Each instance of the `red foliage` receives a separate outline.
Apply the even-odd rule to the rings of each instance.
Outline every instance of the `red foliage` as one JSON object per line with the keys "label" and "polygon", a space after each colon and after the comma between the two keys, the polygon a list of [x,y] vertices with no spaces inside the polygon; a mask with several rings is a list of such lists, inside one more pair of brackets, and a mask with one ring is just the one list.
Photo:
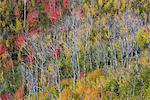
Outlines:
{"label": "red foliage", "polygon": [[60,8],[56,8],[54,12],[50,12],[50,17],[53,22],[54,20],[54,22],[58,20],[61,13],[61,12]]}
{"label": "red foliage", "polygon": [[63,5],[66,10],[68,7],[69,0],[63,0]]}
{"label": "red foliage", "polygon": [[59,7],[55,9],[55,13],[58,15],[60,15],[62,11]]}
{"label": "red foliage", "polygon": [[39,12],[37,11],[31,11],[33,12],[29,12],[27,16],[27,19],[30,25],[34,25],[37,24],[37,23],[39,19]]}
{"label": "red foliage", "polygon": [[50,17],[52,20],[53,21],[57,21],[58,17],[59,16],[55,13],[51,13]]}
{"label": "red foliage", "polygon": [[20,17],[20,9],[18,8],[16,8],[14,12],[14,14],[16,17]]}
{"label": "red foliage", "polygon": [[83,10],[80,10],[79,15],[82,19],[83,18],[85,14],[84,14]]}
{"label": "red foliage", "polygon": [[34,52],[32,48],[30,48],[30,53],[27,57],[27,63],[29,64],[33,63],[34,59]]}
{"label": "red foliage", "polygon": [[46,14],[48,14],[52,11],[53,11],[56,6],[56,2],[52,1],[50,2],[46,1],[44,6],[44,10]]}
{"label": "red foliage", "polygon": [[[11,58],[10,58],[6,61],[5,65],[6,63],[6,67],[3,68],[3,72],[6,73],[12,68],[13,64],[13,62]],[[3,54],[7,53],[8,51],[6,46],[2,44],[0,44],[0,57],[4,55]],[[0,65],[0,67],[1,67],[1,66]]]}
{"label": "red foliage", "polygon": [[61,13],[61,11],[60,7],[56,6],[56,3],[59,1],[52,1],[50,2],[46,1],[44,6],[44,10],[47,15],[50,15],[51,20],[53,21],[57,21],[58,20]]}
{"label": "red foliage", "polygon": [[7,47],[4,45],[0,43],[0,55],[1,55],[7,52]]}
{"label": "red foliage", "polygon": [[36,37],[39,33],[41,31],[38,27],[38,29],[33,30],[28,33],[30,34],[28,34],[30,38],[34,37],[35,36]]}
{"label": "red foliage", "polygon": [[13,100],[13,95],[12,97],[11,93],[6,93],[1,96],[1,100]]}
{"label": "red foliage", "polygon": [[45,13],[48,14],[50,10],[49,5],[48,3],[45,3],[44,8]]}
{"label": "red foliage", "polygon": [[58,59],[60,56],[60,49],[55,49],[53,52],[54,57]]}
{"label": "red foliage", "polygon": [[16,38],[15,43],[15,45],[19,48],[23,45],[25,45],[26,41],[25,40],[25,36],[22,34],[21,34]]}

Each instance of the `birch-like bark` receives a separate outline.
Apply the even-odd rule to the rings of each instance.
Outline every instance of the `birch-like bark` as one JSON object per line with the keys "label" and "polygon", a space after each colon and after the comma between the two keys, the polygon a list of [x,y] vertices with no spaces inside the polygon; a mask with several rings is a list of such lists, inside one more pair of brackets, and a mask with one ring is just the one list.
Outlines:
{"label": "birch-like bark", "polygon": [[46,60],[46,52],[43,41],[42,42],[43,36],[40,41],[41,43],[40,42],[42,51],[42,57],[41,70],[41,82],[42,88],[42,92],[44,92],[44,64]]}
{"label": "birch-like bark", "polygon": [[79,55],[80,53],[78,51],[77,58],[78,70],[78,78],[80,78],[80,66],[79,59]]}
{"label": "birch-like bark", "polygon": [[35,61],[35,66],[34,73],[35,71],[34,78],[34,95],[37,100],[38,98],[38,90],[39,92],[38,85],[38,66],[39,68],[38,64],[39,64],[37,56],[38,50],[37,46],[36,45],[32,40],[31,42],[33,47],[34,53],[33,52]]}
{"label": "birch-like bark", "polygon": [[75,13],[76,12],[72,12],[72,22],[73,20],[72,24],[72,28],[73,32],[72,37],[72,45],[73,53],[71,57],[72,64],[73,76],[73,86],[75,91],[76,87],[76,78],[77,78],[76,73],[76,69],[75,66],[76,68],[75,62],[76,64],[76,59],[75,61],[76,57],[76,50],[75,46],[76,48],[75,41],[76,43],[75,38],[76,38],[75,31],[76,25],[75,27],[76,23],[75,20],[76,22]]}

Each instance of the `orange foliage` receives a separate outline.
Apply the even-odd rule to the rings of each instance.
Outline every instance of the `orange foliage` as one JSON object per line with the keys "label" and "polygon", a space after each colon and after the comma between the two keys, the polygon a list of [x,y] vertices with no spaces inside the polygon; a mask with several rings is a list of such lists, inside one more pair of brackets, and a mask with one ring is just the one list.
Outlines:
{"label": "orange foliage", "polygon": [[67,88],[63,90],[60,95],[61,95],[61,100],[68,100],[72,99],[73,94],[71,89]]}
{"label": "orange foliage", "polygon": [[3,72],[6,73],[13,67],[13,63],[12,59],[9,59],[6,63],[6,65],[4,69],[3,67]]}
{"label": "orange foliage", "polygon": [[100,76],[101,74],[102,76],[102,71],[98,69],[96,70],[92,71],[94,72],[88,73],[87,77],[90,78],[96,78]]}
{"label": "orange foliage", "polygon": [[15,94],[17,100],[23,100],[23,85],[21,85],[18,89]]}
{"label": "orange foliage", "polygon": [[21,34],[16,38],[15,43],[18,48],[19,48],[24,45],[25,45],[26,41],[25,40],[25,36],[22,34]]}
{"label": "orange foliage", "polygon": [[100,90],[101,89],[97,88],[86,87],[84,90],[84,100],[100,100],[101,99],[100,97],[101,95]]}

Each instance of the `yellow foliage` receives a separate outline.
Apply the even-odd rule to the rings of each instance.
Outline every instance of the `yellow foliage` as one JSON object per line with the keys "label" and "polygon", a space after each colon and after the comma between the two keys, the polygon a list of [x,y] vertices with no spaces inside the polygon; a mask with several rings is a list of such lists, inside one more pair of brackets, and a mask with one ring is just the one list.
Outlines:
{"label": "yellow foliage", "polygon": [[91,8],[91,11],[92,15],[95,15],[97,10],[95,9],[97,8]]}
{"label": "yellow foliage", "polygon": [[35,0],[31,0],[32,5],[35,6]]}
{"label": "yellow foliage", "polygon": [[16,26],[15,31],[18,32],[22,29],[22,25],[21,20],[20,22],[17,18],[16,20],[16,24],[15,28]]}
{"label": "yellow foliage", "polygon": [[0,75],[0,82],[3,81],[4,77],[3,79],[3,72],[1,72]]}
{"label": "yellow foliage", "polygon": [[89,73],[88,72],[87,78],[96,78],[100,76],[101,74],[102,76],[102,71],[99,69],[95,70],[93,72]]}
{"label": "yellow foliage", "polygon": [[114,0],[113,4],[114,8],[119,8],[120,4],[119,5],[119,0]]}
{"label": "yellow foliage", "polygon": [[[72,90],[70,88],[66,88],[60,93],[59,100],[71,100],[73,95]],[[61,97],[61,98],[60,99],[60,97]]]}
{"label": "yellow foliage", "polygon": [[100,90],[101,89],[97,88],[86,87],[84,90],[84,100],[100,100],[101,99],[100,96],[101,95]]}
{"label": "yellow foliage", "polygon": [[8,52],[5,52],[7,53],[2,53],[4,54],[0,55],[1,59],[2,60],[6,59],[8,56]]}
{"label": "yellow foliage", "polygon": [[[38,94],[38,100],[48,100],[49,98],[49,93],[47,92],[39,92]],[[31,96],[30,99],[33,100],[37,100],[37,98],[35,96]],[[25,100],[28,100],[28,97],[25,97]]]}
{"label": "yellow foliage", "polygon": [[6,0],[4,0],[2,1],[0,7],[1,5],[0,10],[0,14],[2,11],[3,13],[7,5],[6,2]]}
{"label": "yellow foliage", "polygon": [[103,5],[104,1],[105,0],[98,0],[98,3],[101,7]]}
{"label": "yellow foliage", "polygon": [[52,43],[51,36],[52,35],[47,35],[45,38],[45,43],[46,41],[47,45],[50,45],[51,41]]}
{"label": "yellow foliage", "polygon": [[101,40],[101,34],[97,34],[97,36],[92,38],[94,38],[94,40],[95,44],[99,44],[99,43]]}
{"label": "yellow foliage", "polygon": [[110,80],[105,78],[105,76],[100,76],[96,81],[96,85],[97,83],[98,87],[105,87],[106,84],[110,82]]}
{"label": "yellow foliage", "polygon": [[89,15],[90,15],[91,8],[86,2],[83,6],[84,10],[84,12],[87,12],[84,14]]}
{"label": "yellow foliage", "polygon": [[149,52],[146,50],[145,51],[141,56],[140,59],[140,64],[148,66],[150,66],[149,60],[148,56],[147,56]]}
{"label": "yellow foliage", "polygon": [[110,2],[108,2],[104,5],[105,9],[108,9],[110,6]]}
{"label": "yellow foliage", "polygon": [[48,70],[49,72],[53,72],[53,68],[50,64],[50,66],[48,66]]}
{"label": "yellow foliage", "polygon": [[144,47],[145,44],[150,42],[150,33],[149,29],[143,29],[139,30],[139,31],[136,36],[137,44],[138,42],[139,47],[142,47],[140,48]]}
{"label": "yellow foliage", "polygon": [[101,19],[101,23],[104,25],[106,25],[107,21],[106,17],[102,17]]}
{"label": "yellow foliage", "polygon": [[48,99],[49,95],[49,93],[47,92],[43,92],[45,93],[39,93],[38,98],[40,100],[44,100]]}
{"label": "yellow foliage", "polygon": [[124,0],[122,1],[121,10],[124,10],[126,6],[126,1]]}
{"label": "yellow foliage", "polygon": [[83,7],[86,13],[89,9],[89,8],[87,4],[85,3],[83,6]]}
{"label": "yellow foliage", "polygon": [[6,23],[5,21],[2,21],[2,26],[5,27]]}
{"label": "yellow foliage", "polygon": [[9,17],[10,14],[9,11],[6,11],[6,17]]}
{"label": "yellow foliage", "polygon": [[76,91],[82,95],[84,94],[84,81],[80,80],[78,81],[77,82],[76,87]]}
{"label": "yellow foliage", "polygon": [[70,80],[68,79],[62,79],[61,84],[64,85],[69,85],[70,84]]}

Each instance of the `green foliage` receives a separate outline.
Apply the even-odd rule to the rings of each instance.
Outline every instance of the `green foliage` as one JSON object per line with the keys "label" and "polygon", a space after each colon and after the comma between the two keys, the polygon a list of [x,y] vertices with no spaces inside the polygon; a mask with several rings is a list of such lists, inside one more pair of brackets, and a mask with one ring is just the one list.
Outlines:
{"label": "green foliage", "polygon": [[5,89],[4,91],[10,91],[12,93],[16,92],[17,88],[21,85],[19,84],[22,84],[22,79],[21,81],[22,77],[20,71],[18,71],[19,69],[15,67],[7,73],[8,74],[4,76],[4,80],[5,78],[3,85],[4,83],[5,87],[4,85]]}
{"label": "green foliage", "polygon": [[[22,85],[22,79],[20,67],[21,63],[26,68],[31,71],[34,79],[31,81],[38,80],[38,88],[42,88],[42,90],[37,91],[39,98],[43,96],[47,99],[52,98],[56,99],[61,98],[65,100],[74,98],[75,99],[93,100],[108,99],[127,99],[127,97],[132,100],[141,98],[145,100],[150,96],[150,86],[149,51],[148,44],[150,43],[149,22],[149,10],[150,2],[143,0],[80,0],[76,2],[72,2],[71,0],[54,0],[56,2],[51,2],[52,0],[27,0],[26,12],[24,7],[24,2],[20,0],[2,0],[0,3],[0,44],[5,45],[7,49],[4,51],[4,47],[0,47],[0,95],[4,92],[10,92],[14,95],[20,85]],[[60,54],[55,54],[61,56],[55,59],[53,50],[58,47],[61,50]],[[22,42],[25,37],[25,47],[20,48],[15,45]],[[75,70],[77,77],[80,72],[81,76],[75,80],[74,72]],[[86,79],[84,79],[84,67],[86,67]],[[72,57],[75,63],[74,69],[73,71]],[[17,40],[21,34],[25,35],[19,40]],[[133,36],[129,35],[130,31],[134,31]],[[130,50],[127,58],[126,50]],[[139,25],[141,22],[145,24],[145,26]],[[66,8],[63,5],[69,2]],[[30,48],[34,49],[34,53],[31,52]],[[36,99],[32,92],[33,100]],[[31,32],[38,29],[39,32]],[[25,12],[27,18],[23,17]],[[5,73],[5,68],[9,71]],[[42,74],[44,83],[42,84]],[[58,88],[60,84],[61,92]],[[31,87],[27,87],[30,92]],[[24,97],[28,96],[27,92]],[[29,63],[31,59],[33,63]],[[54,84],[50,82],[54,80]],[[76,89],[72,87],[76,85]],[[13,61],[11,63],[6,61]],[[35,70],[37,66],[39,69]],[[31,16],[28,16],[30,12]],[[34,22],[34,25],[30,24]],[[106,52],[106,58],[104,56]],[[63,44],[59,47],[62,42]],[[111,68],[113,65],[114,69]],[[80,70],[77,68],[80,67]]]}
{"label": "green foliage", "polygon": [[117,81],[115,80],[111,80],[108,85],[107,88],[108,86],[109,91],[114,92],[118,95],[119,95],[119,85]]}
{"label": "green foliage", "polygon": [[140,30],[136,36],[137,41],[138,45],[138,46],[140,49],[147,48],[147,44],[150,43],[150,36],[149,38],[150,34],[148,31],[149,30],[144,29],[146,30],[141,30],[143,31]]}

